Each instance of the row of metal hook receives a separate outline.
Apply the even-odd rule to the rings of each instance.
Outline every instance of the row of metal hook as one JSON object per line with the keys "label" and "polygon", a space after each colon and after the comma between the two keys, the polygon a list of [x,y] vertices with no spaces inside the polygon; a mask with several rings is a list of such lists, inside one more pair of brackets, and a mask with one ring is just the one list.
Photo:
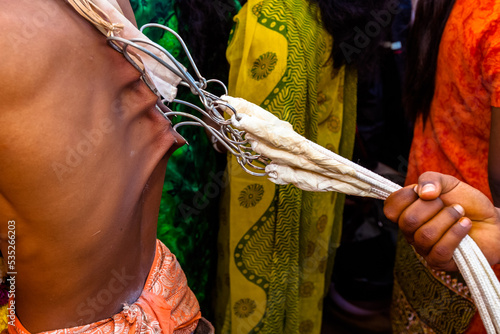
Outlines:
{"label": "row of metal hook", "polygon": [[[113,48],[119,52],[142,74],[141,78],[155,94],[161,98],[161,94],[150,79],[137,51],[153,59],[167,70],[173,73],[181,79],[179,85],[188,87],[192,93],[198,97],[203,108],[183,100],[175,99],[171,102],[184,105],[195,110],[215,124],[215,126],[208,123],[194,114],[173,110],[162,114],[168,119],[179,116],[189,119],[175,124],[174,129],[187,125],[204,127],[208,132],[234,156],[245,171],[252,175],[259,176],[265,176],[264,167],[269,161],[264,157],[254,152],[245,138],[245,132],[237,129],[231,125],[231,121],[223,116],[225,108],[230,108],[234,116],[238,121],[240,117],[236,109],[218,96],[211,93],[207,90],[208,84],[213,83],[220,85],[227,96],[227,87],[222,81],[215,79],[207,79],[202,76],[188,48],[183,40],[173,29],[157,23],[149,23],[140,28],[141,33],[150,28],[160,28],[175,36],[185,53],[196,76],[196,80],[171,53],[160,45],[148,39],[127,39],[117,36],[108,36],[108,41]],[[146,47],[152,47],[168,58],[172,64],[170,64]],[[162,103],[169,104],[166,99],[162,99]],[[260,165],[256,165],[256,161],[260,161]]]}

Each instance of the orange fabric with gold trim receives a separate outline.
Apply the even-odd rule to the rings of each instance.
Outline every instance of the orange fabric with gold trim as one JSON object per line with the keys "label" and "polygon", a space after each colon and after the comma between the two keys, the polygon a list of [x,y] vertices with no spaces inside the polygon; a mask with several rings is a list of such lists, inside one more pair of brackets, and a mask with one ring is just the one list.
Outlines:
{"label": "orange fabric with gold trim", "polygon": [[[42,332],[48,334],[59,334],[84,333],[88,334],[125,333],[145,333],[184,334],[193,333],[196,328],[201,315],[198,302],[193,292],[189,289],[185,275],[175,257],[164,244],[157,240],[157,247],[154,261],[143,291],[138,300],[133,305],[125,305],[123,311],[110,318],[91,324],[65,329]],[[30,334],[16,317],[14,326],[9,326],[8,330],[9,334]]]}

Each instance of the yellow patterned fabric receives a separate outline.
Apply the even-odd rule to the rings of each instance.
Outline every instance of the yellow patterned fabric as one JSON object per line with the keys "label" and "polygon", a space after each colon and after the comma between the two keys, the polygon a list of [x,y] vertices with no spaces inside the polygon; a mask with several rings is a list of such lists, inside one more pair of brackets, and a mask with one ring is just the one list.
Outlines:
{"label": "yellow patterned fabric", "polygon": [[[335,251],[339,244],[344,196],[336,193],[306,193],[292,186],[277,186],[262,177],[250,176],[244,172],[233,157],[229,157],[227,170],[229,182],[223,194],[219,243],[217,333],[320,333],[323,299],[327,290]],[[305,0],[249,0],[234,19],[235,25],[230,38],[227,55],[230,64],[229,95],[241,97],[260,106],[292,124],[298,133],[341,155],[351,157],[354,140],[356,100],[356,73],[349,68],[334,70],[330,55],[332,40],[319,21],[319,9]]]}
{"label": "yellow patterned fabric", "polygon": [[0,306],[0,332],[1,332],[8,329],[8,314],[9,316],[8,304],[7,304]]}

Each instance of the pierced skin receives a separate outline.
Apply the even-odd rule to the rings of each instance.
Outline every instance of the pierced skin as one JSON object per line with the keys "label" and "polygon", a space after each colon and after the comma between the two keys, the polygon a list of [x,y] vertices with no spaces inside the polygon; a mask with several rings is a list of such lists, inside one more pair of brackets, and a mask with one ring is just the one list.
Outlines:
{"label": "pierced skin", "polygon": [[[156,109],[157,98],[139,78],[139,74],[123,57],[106,44],[106,38],[63,1],[3,1],[0,13],[0,48],[5,51],[0,67],[0,192],[0,229],[2,254],[7,254],[7,221],[16,221],[16,312],[22,324],[31,333],[87,324],[107,318],[121,311],[123,302],[133,303],[140,295],[154,257],[157,219],[164,177],[168,158],[175,148],[183,145],[184,141]],[[132,11],[128,2],[120,0],[124,13],[130,15]],[[42,22],[41,15],[49,18]]]}
{"label": "pierced skin", "polygon": [[410,185],[392,194],[386,201],[384,205],[384,212],[388,219],[398,224],[407,241],[414,246],[417,252],[422,255],[431,267],[439,270],[456,271],[457,267],[452,258],[453,252],[465,236],[469,234],[480,247],[490,264],[500,264],[500,212],[483,193],[451,176],[433,172],[428,172],[421,175],[417,185]]}

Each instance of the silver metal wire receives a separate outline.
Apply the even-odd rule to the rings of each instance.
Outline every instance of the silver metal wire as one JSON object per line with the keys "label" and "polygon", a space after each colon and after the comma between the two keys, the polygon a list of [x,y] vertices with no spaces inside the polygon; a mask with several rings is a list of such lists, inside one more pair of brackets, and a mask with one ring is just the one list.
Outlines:
{"label": "silver metal wire", "polygon": [[[146,39],[126,39],[116,36],[108,36],[108,42],[114,49],[123,54],[126,59],[141,73],[141,78],[154,93],[161,98],[161,94],[147,73],[141,61],[141,57],[150,57],[167,70],[173,73],[181,79],[179,85],[189,88],[191,93],[199,97],[202,107],[183,100],[175,99],[170,104],[166,99],[162,99],[162,103],[167,104],[170,108],[174,104],[181,104],[199,112],[202,116],[201,118],[193,114],[179,111],[171,111],[163,113],[160,108],[156,109],[169,119],[176,116],[182,117],[182,121],[175,124],[174,129],[184,126],[200,126],[205,128],[215,140],[224,146],[231,154],[235,156],[238,162],[247,173],[257,176],[263,176],[267,175],[263,170],[270,160],[252,151],[249,143],[245,138],[246,132],[231,127],[231,122],[223,116],[227,107],[232,111],[237,120],[241,119],[236,109],[216,95],[210,92],[207,88],[209,84],[219,84],[227,95],[227,88],[222,81],[215,79],[206,79],[201,74],[183,39],[171,28],[155,23],[150,23],[141,27],[139,31],[143,32],[147,29],[156,28],[162,29],[171,34],[178,40],[194,72],[194,78],[179,61],[167,50],[158,44]],[[164,55],[173,63],[167,63],[146,47],[152,48]]]}

